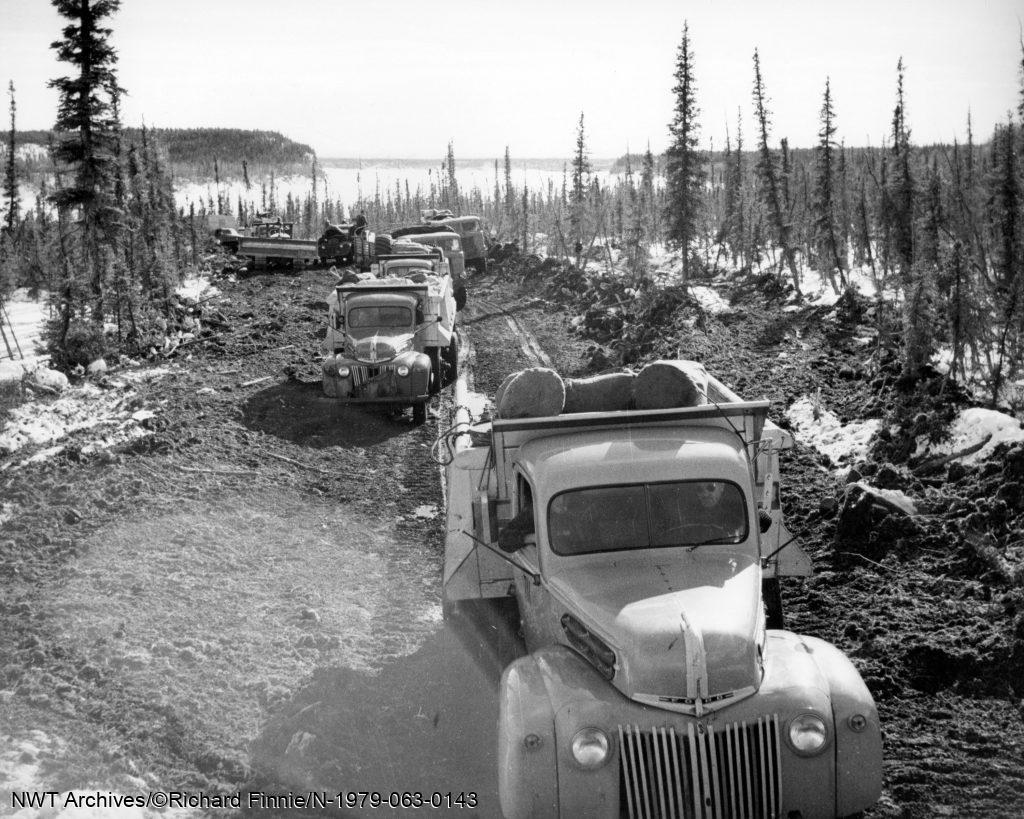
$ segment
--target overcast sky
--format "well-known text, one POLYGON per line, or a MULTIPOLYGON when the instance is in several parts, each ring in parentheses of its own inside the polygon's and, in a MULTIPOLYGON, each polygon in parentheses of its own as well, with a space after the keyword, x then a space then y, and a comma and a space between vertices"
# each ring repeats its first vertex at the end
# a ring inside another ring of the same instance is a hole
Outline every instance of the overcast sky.
MULTIPOLYGON (((442 157, 451 139, 457 157, 501 157, 507 144, 514 158, 568 156, 573 150, 578 114, 585 113, 587 144, 592 157, 609 157, 650 146, 657 152, 667 147, 674 63, 684 21, 688 21, 695 64, 703 143, 721 149, 741 110, 747 146, 752 146, 752 52, 758 48, 774 121, 773 141, 786 136, 794 147, 813 144, 826 77, 830 77, 839 134, 849 145, 880 144, 886 136, 895 96, 897 60, 903 56, 908 121, 915 144, 964 139, 968 109, 980 142, 1019 100, 1021 0, 622 0, 447 0, 443 3, 402 0, 290 0, 126 0, 111 21, 121 83, 130 93, 123 106, 125 124, 164 127, 216 126, 275 130, 312 146, 321 157, 442 157)), ((0 80, 3 84, 3 129, 7 131, 7 82, 14 80, 19 129, 50 128, 55 118, 56 96, 45 84, 70 70, 55 60, 49 43, 61 36, 62 20, 47 0, 0 0, 0 80)))

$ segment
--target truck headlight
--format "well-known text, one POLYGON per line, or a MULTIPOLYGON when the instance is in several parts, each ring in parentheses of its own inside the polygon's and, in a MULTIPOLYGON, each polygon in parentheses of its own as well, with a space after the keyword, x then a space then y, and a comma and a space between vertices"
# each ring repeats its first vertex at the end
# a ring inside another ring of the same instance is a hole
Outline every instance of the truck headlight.
POLYGON ((342 378, 350 376, 350 367, 343 365, 339 365, 337 369, 337 375, 342 378))
POLYGON ((397 375, 401 377, 407 377, 410 371, 407 365, 401 364, 396 369, 397 375))
POLYGON ((821 752, 826 746, 828 739, 827 727, 823 719, 813 714, 804 714, 795 718, 789 723, 788 734, 789 742, 794 751, 801 755, 810 756, 821 752))
POLYGON ((609 758, 611 745, 608 737, 602 730, 595 728, 583 728, 574 735, 571 744, 571 748, 574 759, 582 768, 590 770, 598 768, 605 764, 609 758))

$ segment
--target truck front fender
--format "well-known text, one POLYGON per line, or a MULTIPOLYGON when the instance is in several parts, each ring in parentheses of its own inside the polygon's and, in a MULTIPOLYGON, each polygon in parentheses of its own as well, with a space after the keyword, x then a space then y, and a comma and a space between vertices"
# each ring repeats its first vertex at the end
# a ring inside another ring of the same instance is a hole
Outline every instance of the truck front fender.
POLYGON ((502 811, 506 819, 516 819, 532 817, 558 816, 558 792, 554 713, 542 670, 536 658, 531 655, 515 660, 503 672, 501 684, 498 730, 499 797, 502 811))
POLYGON ((882 782, 882 743, 879 719, 874 701, 859 673, 848 658, 834 646, 817 638, 801 635, 800 639, 807 648, 821 672, 828 679, 835 727, 836 781, 836 816, 846 816, 857 813, 873 805, 880 798, 882 782))

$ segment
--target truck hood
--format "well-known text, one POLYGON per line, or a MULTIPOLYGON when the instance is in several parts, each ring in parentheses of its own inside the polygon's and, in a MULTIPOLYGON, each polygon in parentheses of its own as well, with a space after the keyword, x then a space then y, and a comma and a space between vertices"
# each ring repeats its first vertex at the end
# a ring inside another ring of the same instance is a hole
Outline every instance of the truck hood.
POLYGON ((350 335, 346 338, 345 353, 360 363, 372 366, 389 363, 398 355, 412 349, 413 333, 402 333, 393 335, 374 334, 363 337, 357 337, 350 335))
POLYGON ((609 645, 616 654, 616 670, 611 682, 627 697, 656 706, 697 714, 733 703, 756 690, 761 680, 761 651, 764 635, 759 566, 753 557, 736 553, 713 555, 709 546, 690 553, 674 551, 671 556, 626 560, 568 570, 548 580, 553 594, 584 627, 609 645))

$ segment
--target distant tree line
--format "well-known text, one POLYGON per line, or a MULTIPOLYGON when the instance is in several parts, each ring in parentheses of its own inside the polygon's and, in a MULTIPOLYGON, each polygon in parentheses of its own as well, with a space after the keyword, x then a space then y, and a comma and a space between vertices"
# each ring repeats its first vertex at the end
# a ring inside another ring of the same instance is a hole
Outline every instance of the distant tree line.
MULTIPOLYGON (((310 146, 296 142, 274 131, 216 128, 175 129, 171 128, 122 128, 120 137, 128 144, 141 144, 144 129, 147 140, 159 142, 167 160, 180 174, 196 177, 212 178, 214 162, 220 162, 222 169, 240 176, 242 172, 241 164, 243 160, 252 168, 281 168, 289 166, 305 167, 316 154, 310 146)), ((48 156, 33 154, 15 159, 17 171, 25 177, 36 177, 52 172, 48 156)), ((48 146, 53 138, 53 131, 16 131, 12 138, 15 145, 31 145, 48 146)), ((7 161, 7 144, 0 151, 7 161)))
MULTIPOLYGON (((978 145, 968 118, 965 144, 919 146, 912 143, 902 60, 896 65, 896 91, 890 129, 879 147, 848 148, 838 136, 842 107, 825 76, 814 149, 790 150, 787 138, 773 139, 769 85, 756 50, 752 66, 753 123, 738 118, 718 153, 701 148, 694 51, 685 25, 674 70, 675 105, 668 126, 670 145, 664 155, 626 153, 607 178, 593 173, 581 112, 571 159, 540 188, 513 184, 510 147, 495 161, 493 190, 459 187, 453 143, 424 186, 397 181, 344 203, 329 194, 322 170, 309 148, 271 132, 213 129, 126 130, 119 125, 116 56, 106 43, 105 21, 117 8, 118 0, 52 0, 69 22, 57 54, 79 73, 53 81, 62 96, 36 206, 23 209, 17 195, 18 162, 5 161, 0 214, 0 295, 17 284, 49 289, 59 320, 52 335, 55 351, 67 350, 71 331, 101 341, 103 323, 115 325, 114 343, 129 351, 159 327, 175 282, 209 257, 206 216, 229 213, 245 225, 257 211, 274 211, 296 224, 296 236, 317 237, 326 222, 340 222, 360 211, 381 232, 419 219, 423 208, 441 208, 482 217, 498 241, 515 242, 524 254, 544 250, 581 267, 585 260, 611 262, 617 252, 637 288, 651 287, 650 251, 663 245, 680 253, 680 281, 727 272, 806 296, 808 274, 814 270, 838 294, 849 286, 854 269, 867 270, 879 295, 874 313, 882 341, 900 352, 905 380, 913 384, 940 346, 949 351, 952 378, 979 379, 994 403, 1024 374, 1024 90, 1017 110, 978 145), (185 162, 215 182, 206 200, 175 208, 170 179, 185 162), (281 193, 277 179, 297 168, 310 179, 306 194, 281 193), (244 181, 244 195, 230 194, 223 182, 229 175, 244 181)), ((17 148, 15 90, 11 84, 8 160, 17 148)))

